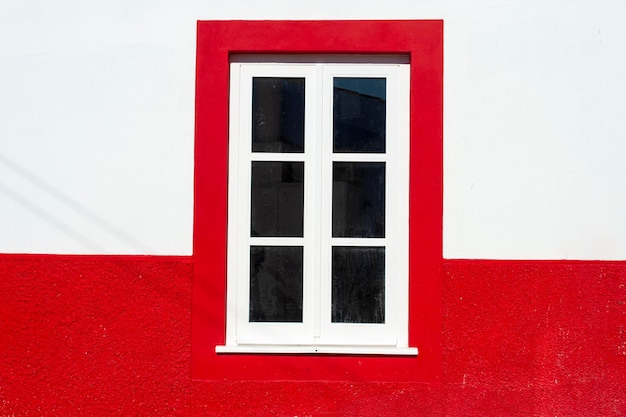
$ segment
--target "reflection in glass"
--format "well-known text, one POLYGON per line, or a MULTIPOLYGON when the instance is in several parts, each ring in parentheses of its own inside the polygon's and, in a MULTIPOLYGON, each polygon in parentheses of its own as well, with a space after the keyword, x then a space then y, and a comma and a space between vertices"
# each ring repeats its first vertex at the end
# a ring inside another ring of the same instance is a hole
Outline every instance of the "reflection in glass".
POLYGON ((385 162, 333 162, 332 221, 332 237, 349 237, 372 238, 385 236, 385 162))
POLYGON ((305 97, 305 78, 298 78, 253 77, 252 94, 252 152, 304 152, 304 119, 305 97))
POLYGON ((288 237, 303 237, 304 167, 304 162, 252 161, 251 218, 251 236, 288 237))
POLYGON ((339 153, 353 152, 358 153, 384 153, 386 146, 385 140, 386 122, 386 78, 355 78, 335 77, 334 82, 333 107, 333 151, 339 153))
POLYGON ((332 323, 384 323, 385 319, 385 247, 332 247, 332 323))
POLYGON ((303 288, 303 248, 286 246, 251 246, 250 251, 250 299, 249 322, 302 322, 303 288))

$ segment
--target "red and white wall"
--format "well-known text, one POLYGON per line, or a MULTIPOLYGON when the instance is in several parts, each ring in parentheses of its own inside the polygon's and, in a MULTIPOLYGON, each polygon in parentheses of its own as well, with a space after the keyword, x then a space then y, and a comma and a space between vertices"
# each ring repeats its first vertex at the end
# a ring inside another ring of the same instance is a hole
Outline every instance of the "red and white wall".
POLYGON ((219 4, 196 1, 141 4, 117 1, 93 5, 73 0, 52 4, 39 1, 9 2, 0 5, 0 415, 248 415, 585 416, 618 416, 626 414, 626 218, 625 110, 626 84, 626 3, 619 1, 550 3, 538 1, 386 1, 253 2, 248 0, 219 4), (196 19, 444 19, 444 193, 440 355, 436 380, 430 383, 382 382, 347 377, 325 381, 196 381, 191 379, 191 328, 195 59, 196 19))

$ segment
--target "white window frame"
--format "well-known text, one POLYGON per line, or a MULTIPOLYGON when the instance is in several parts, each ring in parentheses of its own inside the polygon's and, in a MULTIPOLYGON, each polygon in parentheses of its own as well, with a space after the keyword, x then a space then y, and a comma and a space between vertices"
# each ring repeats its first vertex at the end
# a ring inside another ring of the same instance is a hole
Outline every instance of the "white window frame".
POLYGON ((417 348, 408 346, 408 311, 409 157, 409 88, 410 70, 407 57, 403 56, 247 56, 232 56, 230 69, 229 169, 226 344, 215 348, 218 353, 304 353, 417 355, 417 348), (251 245, 303 246, 303 323, 249 323, 249 267, 251 245), (385 246, 385 323, 331 323, 331 252, 333 246, 385 246), (384 154, 332 153, 332 108, 334 76, 349 77, 383 77, 387 79, 386 150, 384 154), (251 153, 251 119, 252 77, 305 77, 305 153, 251 153), (332 238, 332 167, 333 161, 386 162, 385 211, 385 238, 332 238), (251 163, 257 161, 304 161, 304 237, 250 237, 250 203, 251 163))

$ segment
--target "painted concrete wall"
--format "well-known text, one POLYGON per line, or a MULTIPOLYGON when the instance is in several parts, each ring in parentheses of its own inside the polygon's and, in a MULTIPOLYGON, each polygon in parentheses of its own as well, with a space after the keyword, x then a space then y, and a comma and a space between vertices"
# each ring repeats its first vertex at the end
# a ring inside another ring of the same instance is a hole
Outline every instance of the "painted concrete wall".
MULTIPOLYGON (((192 264, 189 258, 58 257, 33 255, 0 255, 0 416, 364 416, 450 416, 469 417, 626 416, 626 312, 626 264, 609 262, 445 261, 443 270, 441 383, 371 382, 345 375, 341 365, 325 372, 338 374, 340 382, 318 381, 193 381, 190 377, 190 308, 192 264)), ((417 356, 417 362, 429 359, 417 356)))
POLYGON ((624 262, 540 261, 531 259, 626 259, 625 187, 623 106, 626 29, 624 2, 478 1, 468 5, 460 1, 314 2, 305 4, 285 1, 254 2, 245 0, 232 3, 158 1, 149 3, 113 1, 104 3, 23 1, 0 3, 0 254, 0 416, 56 415, 289 416, 624 416, 626 412, 626 267, 624 262), (192 231, 194 51, 196 19, 235 19, 341 18, 445 18, 445 167, 444 256, 451 258, 513 258, 521 261, 447 259, 442 263, 441 327, 441 382, 416 384, 335 378, 342 381, 195 381, 191 379, 191 312, 193 257, 56 256, 10 254, 25 253, 190 255, 192 231))
POLYGON ((444 256, 451 258, 572 259, 622 259, 626 258, 626 166, 620 159, 626 152, 624 113, 626 54, 626 3, 617 0, 553 2, 512 0, 467 2, 459 1, 317 1, 304 4, 280 0, 223 2, 182 1, 85 3, 68 0, 51 4, 39 1, 2 2, 0 13, 0 253, 86 253, 187 255, 191 253, 192 218, 195 21, 201 19, 341 19, 443 18, 445 22, 445 159, 444 256))

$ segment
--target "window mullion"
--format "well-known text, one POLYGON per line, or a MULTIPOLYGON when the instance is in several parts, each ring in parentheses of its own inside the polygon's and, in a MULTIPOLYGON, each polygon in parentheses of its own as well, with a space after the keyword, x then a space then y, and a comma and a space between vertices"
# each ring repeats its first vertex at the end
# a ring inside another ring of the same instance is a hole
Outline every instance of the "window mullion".
POLYGON ((313 340, 315 344, 321 335, 321 313, 323 306, 321 301, 322 295, 322 280, 325 273, 321 260, 322 252, 322 237, 320 232, 323 226, 323 207, 324 178, 319 174, 323 168, 322 162, 324 149, 323 140, 324 133, 323 118, 324 97, 323 88, 323 65, 317 64, 314 71, 314 90, 310 91, 314 104, 307 109, 311 116, 312 124, 309 150, 313 153, 310 163, 314 180, 310 181, 312 198, 309 203, 310 213, 309 221, 311 228, 311 244, 309 248, 312 258, 309 278, 311 279, 311 300, 313 315, 312 322, 313 340))
POLYGON ((332 81, 328 74, 329 67, 323 66, 319 71, 321 82, 320 92, 322 96, 320 116, 321 135, 320 140, 321 151, 319 161, 319 169, 321 182, 320 197, 320 226, 319 230, 320 240, 320 289, 320 337, 323 342, 327 341, 327 335, 324 331, 330 322, 332 301, 331 296, 332 289, 331 284, 331 243, 332 221, 332 109, 333 102, 332 81))

